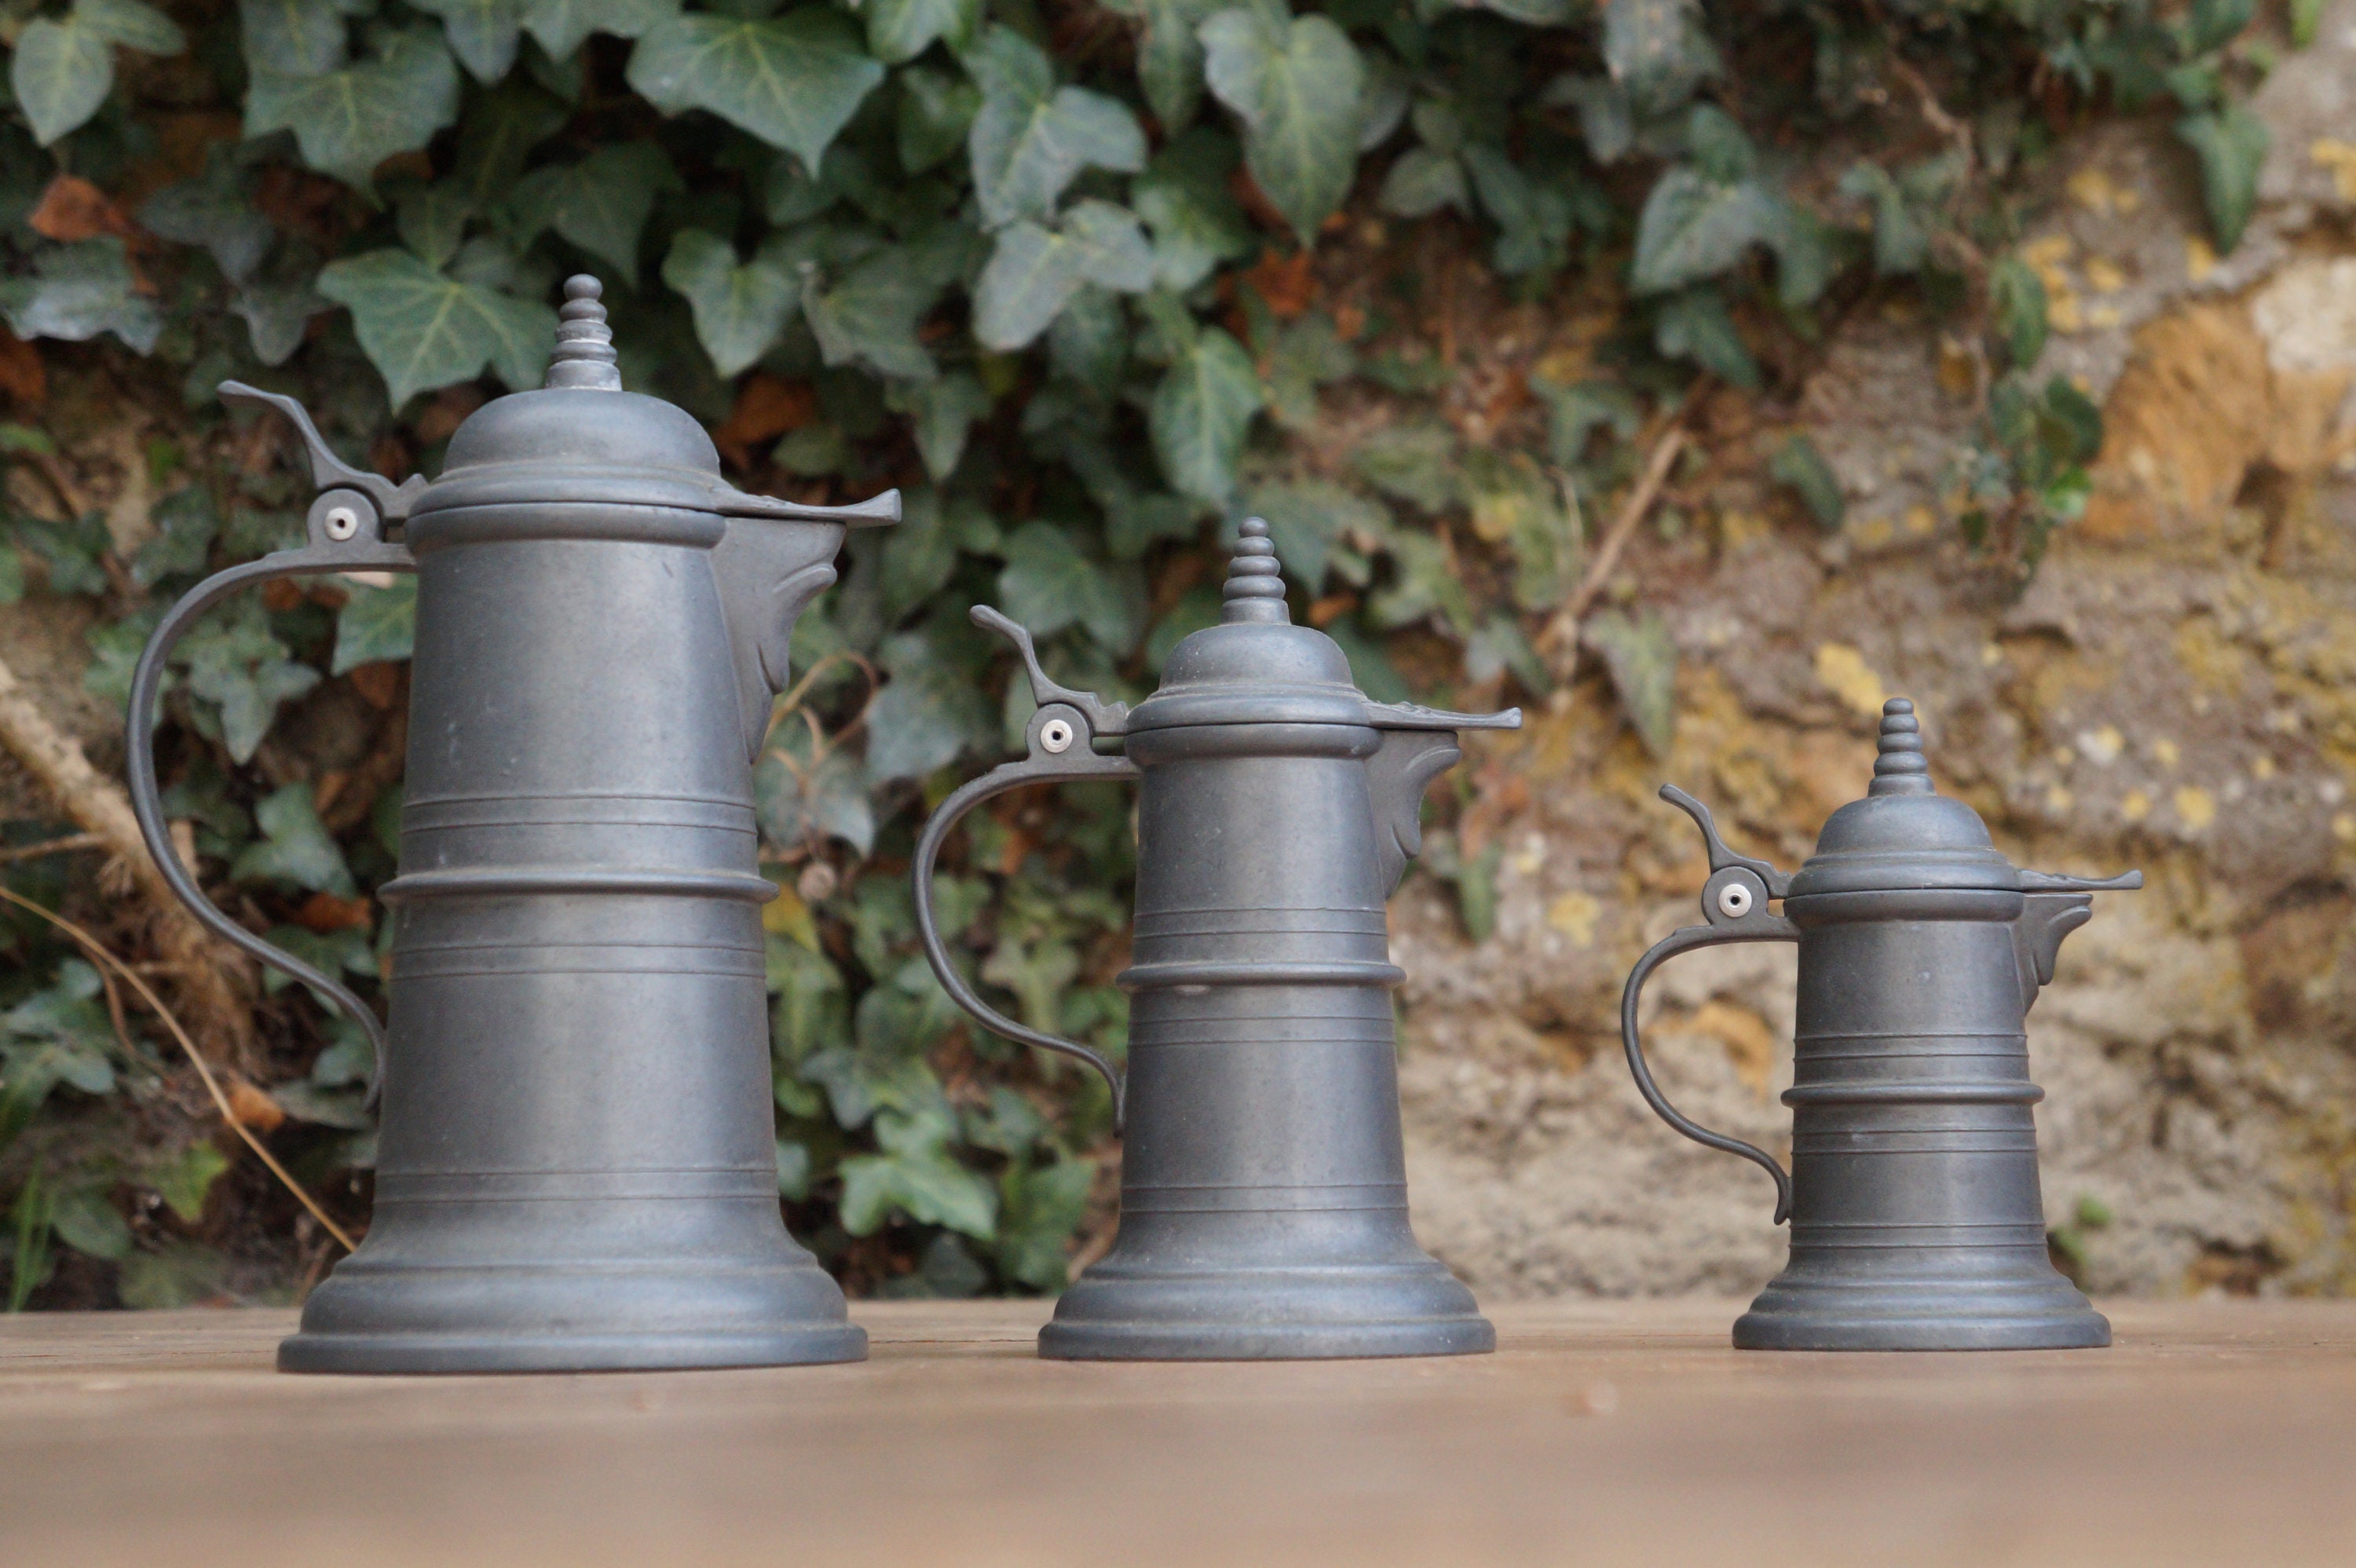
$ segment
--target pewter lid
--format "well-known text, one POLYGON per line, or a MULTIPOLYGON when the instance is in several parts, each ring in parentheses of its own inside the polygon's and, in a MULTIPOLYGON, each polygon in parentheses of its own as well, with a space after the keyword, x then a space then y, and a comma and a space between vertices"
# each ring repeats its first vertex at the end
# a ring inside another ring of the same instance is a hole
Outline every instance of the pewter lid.
POLYGON ((449 440, 443 472, 411 509, 413 517, 461 508, 561 504, 655 507, 738 516, 830 519, 854 523, 895 521, 900 514, 896 491, 854 508, 815 507, 738 491, 722 477, 719 453, 700 421, 675 404, 623 389, 598 279, 583 273, 566 281, 556 340, 543 388, 503 396, 477 410, 449 440))
POLYGON ((1226 581, 1221 620, 1182 639, 1165 661, 1162 687, 1127 716, 1127 732, 1206 724, 1269 723, 1343 724, 1384 729, 1517 729, 1519 709, 1494 714, 1462 714, 1371 700, 1357 688, 1343 648, 1322 630, 1290 624, 1281 571, 1264 519, 1251 517, 1241 524, 1226 581))
POLYGON ((1821 831, 1815 852, 1792 879, 1789 898, 1827 893, 1926 889, 1979 889, 2019 891, 2023 874, 1995 848, 1986 825, 1966 803, 1938 795, 1930 778, 1912 701, 1894 698, 1884 703, 1875 774, 1866 796, 1837 809, 1821 831))

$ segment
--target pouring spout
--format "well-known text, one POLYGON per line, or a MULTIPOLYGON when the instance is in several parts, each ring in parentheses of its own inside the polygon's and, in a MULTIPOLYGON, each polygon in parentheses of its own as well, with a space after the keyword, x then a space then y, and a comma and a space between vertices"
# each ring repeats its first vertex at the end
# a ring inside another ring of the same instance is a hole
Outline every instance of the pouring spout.
POLYGON ((2091 921, 2093 891, 2139 890, 2144 880, 2140 870, 2131 870, 2112 878, 2097 880, 2024 870, 2020 874, 2025 906, 2013 925, 2014 948, 2024 1015, 2054 976, 2060 946, 2068 934, 2091 921))
POLYGON ((836 581, 834 561, 846 531, 841 524, 830 522, 783 523, 760 517, 734 517, 711 556, 739 689, 740 714, 748 761, 757 761, 768 729, 773 699, 789 684, 789 649, 798 617, 815 597, 836 581))

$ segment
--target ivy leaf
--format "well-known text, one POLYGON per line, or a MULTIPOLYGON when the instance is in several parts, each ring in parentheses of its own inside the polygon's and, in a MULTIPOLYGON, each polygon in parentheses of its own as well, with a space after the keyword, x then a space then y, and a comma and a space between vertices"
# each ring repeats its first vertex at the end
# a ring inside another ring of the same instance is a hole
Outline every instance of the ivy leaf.
POLYGON ((428 27, 380 32, 372 56, 360 62, 316 75, 286 74, 269 64, 254 69, 246 98, 244 129, 249 138, 292 128, 305 164, 370 195, 372 171, 389 156, 422 149, 435 133, 457 118, 458 71, 436 30, 428 27))
POLYGON ((1612 80, 1622 87, 1638 111, 1660 113, 1687 101, 1701 80, 1720 69, 1719 54, 1702 27, 1701 8, 1697 0, 1610 0, 1604 8, 1603 57, 1612 80))
POLYGON ((413 0, 414 8, 441 16, 449 49, 477 80, 487 85, 498 81, 512 69, 516 58, 520 29, 520 0, 413 0))
POLYGON ((1643 742, 1656 761, 1666 761, 1675 739, 1676 651, 1665 620, 1656 610, 1646 610, 1634 619, 1615 609, 1594 613, 1581 629, 1581 640, 1603 657, 1621 703, 1643 742))
POLYGON ((1462 485, 1457 441, 1452 430, 1436 421, 1389 426, 1373 432, 1360 443, 1353 458, 1359 474, 1385 493, 1435 515, 1448 509, 1462 497, 1462 485))
POLYGON ((983 100, 980 89, 966 78, 927 67, 915 66, 900 71, 895 79, 899 92, 895 119, 896 148, 903 169, 910 177, 926 172, 949 158, 964 144, 983 100))
POLYGON ((177 25, 141 0, 77 0, 62 20, 34 16, 17 37, 10 68, 10 85, 40 145, 47 146, 86 123, 105 101, 113 84, 112 46, 119 45, 150 55, 175 56, 186 49, 186 40, 177 25))
POLYGON ((1001 1273, 1044 1293, 1058 1291, 1067 1284, 1067 1247, 1084 1215, 1097 1169, 1093 1161, 1066 1157, 1037 1168, 1021 1162, 1012 1163, 1000 1178, 1001 1204, 993 1255, 1001 1273))
POLYGON ((239 0, 242 53, 250 71, 270 70, 291 76, 317 76, 333 70, 345 60, 349 17, 373 8, 366 4, 346 5, 335 0, 239 0))
POLYGON ((1844 518, 1846 503, 1839 481, 1814 442, 1805 435, 1796 433, 1787 438, 1770 461, 1770 476, 1792 488, 1800 497, 1820 528, 1829 532, 1839 529, 1844 518))
POLYGON ((178 1157, 152 1169, 148 1174, 149 1184, 178 1218, 192 1225, 200 1221, 210 1191, 217 1179, 230 1169, 230 1159, 209 1142, 191 1144, 178 1157))
POLYGON ((1462 162, 1471 173, 1483 207, 1501 228, 1494 256, 1499 272, 1509 276, 1558 268, 1568 260, 1568 243, 1575 225, 1568 196, 1557 186, 1536 183, 1495 149, 1483 144, 1466 146, 1462 162))
POLYGON ((1127 653, 1140 635, 1140 606, 1113 575, 1083 554, 1064 528, 1041 519, 1033 519, 1010 536, 1005 546, 1005 565, 998 579, 1001 609, 1043 640, 1073 624, 1083 625, 1098 645, 1118 655, 1127 653))
POLYGON ((956 1128, 946 1111, 927 1107, 913 1114, 886 1110, 876 1115, 875 1133, 884 1154, 846 1157, 838 1167, 844 1185, 840 1206, 844 1229, 853 1235, 873 1234, 894 1210, 921 1223, 940 1225, 986 1242, 992 1238, 997 1216, 997 1192, 979 1176, 958 1163, 946 1147, 956 1128))
POLYGON ((536 169, 518 187, 512 206, 519 244, 551 228, 580 250, 612 265, 634 292, 637 288, 639 240, 659 193, 681 190, 684 186, 668 155, 652 141, 631 141, 602 147, 574 164, 536 169))
POLYGON ((1342 205, 1355 173, 1365 67, 1343 28, 1318 14, 1285 22, 1258 10, 1235 7, 1214 16, 1199 28, 1206 51, 1206 76, 1213 93, 1238 115, 1247 128, 1245 159, 1250 176, 1293 227, 1303 246, 1311 245, 1322 222, 1342 205))
POLYGON ((884 78, 884 67, 866 55, 849 20, 819 5, 805 5, 782 17, 768 19, 711 14, 680 15, 649 27, 635 47, 626 73, 629 85, 667 114, 705 109, 815 166, 854 112, 884 78))
POLYGON ((1263 393, 1252 361, 1238 343, 1222 328, 1206 327, 1177 356, 1153 394, 1149 412, 1150 430, 1162 472, 1175 489, 1215 506, 1224 505, 1234 490, 1241 451, 1253 417, 1262 406, 1263 393))
POLYGON ((1655 182, 1639 219, 1632 282, 1639 293, 1667 293, 1730 270, 1752 244, 1768 245, 1777 255, 1779 293, 1788 304, 1801 304, 1815 297, 1829 278, 1830 260, 1816 224, 1749 169, 1749 144, 1724 112, 1705 104, 1695 111, 1690 136, 1697 153, 1694 162, 1669 169, 1655 182))
POLYGON ((218 147, 209 157, 203 176, 163 187, 141 205, 138 214, 140 225, 158 237, 181 245, 201 245, 211 255, 225 278, 241 283, 260 267, 276 234, 273 224, 251 205, 243 176, 229 151, 218 147))
POLYGON ((1196 29, 1220 8, 1221 0, 1141 0, 1138 13, 1142 27, 1137 48, 1137 73, 1147 101, 1167 134, 1173 135, 1186 128, 1198 110, 1203 86, 1205 50, 1196 29))
POLYGON ((917 339, 916 329, 951 280, 964 272, 968 231, 944 225, 934 241, 878 251, 855 264, 830 286, 820 289, 814 275, 804 292, 803 309, 827 365, 863 363, 883 375, 927 380, 938 373, 932 357, 917 339))
POLYGON ((337 615, 336 641, 329 673, 338 676, 367 663, 407 660, 413 651, 417 584, 414 576, 401 574, 389 586, 378 587, 354 582, 346 584, 350 595, 337 615))
POLYGON ((134 1241, 127 1223, 99 1189, 83 1189, 59 1193, 51 1221, 59 1237, 80 1253, 101 1260, 120 1262, 131 1254, 134 1241))
MULTIPOLYGON (((927 472, 937 481, 947 481, 955 471, 964 453, 971 426, 989 416, 995 401, 979 379, 969 372, 960 371, 911 388, 903 397, 904 411, 913 416, 915 439, 927 472)), ((894 536, 906 531, 905 525, 894 536)))
POLYGON ((519 78, 510 78, 495 87, 473 93, 460 129, 454 169, 444 184, 462 193, 477 210, 491 210, 506 201, 520 178, 530 150, 563 127, 572 116, 572 109, 548 92, 519 78))
POLYGON ((971 645, 961 627, 900 634, 884 640, 878 659, 892 677, 869 708, 868 775, 875 783, 922 776, 954 761, 969 746, 987 745, 997 734, 996 717, 988 700, 975 688, 967 657, 957 656, 958 645, 971 645))
POLYGON ((858 758, 839 747, 816 748, 808 726, 789 718, 779 729, 755 771, 754 788, 761 830, 769 843, 786 848, 818 845, 828 837, 841 839, 865 857, 873 848, 876 824, 858 758))
POLYGON ((1843 176, 1837 187, 1845 197, 1871 204, 1876 274, 1885 276, 1919 272, 1929 255, 1930 233, 1912 211, 1897 182, 1879 164, 1860 160, 1843 176))
POLYGON ((2201 165, 2204 203, 2220 251, 2231 251, 2242 237, 2256 201, 2258 177, 2272 143, 2266 123, 2244 105, 2233 104, 2219 110, 2187 116, 2176 123, 2175 134, 2195 151, 2201 165))
POLYGON ((163 326, 154 302, 141 295, 122 240, 107 235, 70 245, 42 248, 36 257, 32 275, 0 278, 0 308, 17 337, 85 341, 107 331, 142 356, 154 350, 163 326))
POLYGON ((475 204, 454 182, 444 182, 431 186, 411 184, 395 195, 396 231, 402 243, 431 268, 444 268, 465 242, 465 229, 475 212, 475 204))
POLYGON ((1377 202, 1383 211, 1401 218, 1420 219, 1449 206, 1462 212, 1470 209, 1471 198, 1462 166, 1454 155, 1421 145, 1406 152, 1392 165, 1385 178, 1377 202))
POLYGON ((678 16, 680 0, 523 0, 521 24, 553 61, 570 59, 593 31, 630 38, 639 38, 659 24, 678 16))
POLYGON ((89 1094, 110 1093, 115 1082, 111 1058, 115 1042, 107 1012, 98 1000, 103 985, 96 970, 78 958, 60 962, 53 983, 0 1014, 0 1033, 11 1095, 40 1100, 60 1080, 89 1094))
POLYGON ((1154 285, 1153 256, 1135 216, 1114 205, 1091 199, 1076 204, 1055 232, 1025 220, 1002 229, 975 290, 974 335, 985 347, 1003 352, 1025 347, 1044 331, 1086 283, 1116 292, 1141 293, 1154 285))
POLYGON ((183 643, 174 660, 186 666, 189 692, 217 706, 220 736, 234 761, 241 764, 250 760, 273 720, 280 702, 307 692, 320 678, 316 670, 290 659, 289 651, 273 634, 258 605, 232 615, 218 617, 199 626, 183 643))
POLYGON ((863 0, 869 52, 887 64, 896 65, 914 59, 937 39, 946 42, 953 52, 964 52, 980 21, 981 0, 863 0))
POLYGON ((402 248, 385 248, 331 263, 319 273, 318 292, 350 309, 360 347, 385 379, 392 406, 398 410, 415 393, 473 379, 488 368, 511 389, 530 389, 539 379, 553 343, 556 318, 550 307, 444 274, 402 248))
POLYGON ((1146 165, 1145 139, 1128 108, 1115 100, 1073 86, 1057 87, 1054 67, 1044 53, 1019 35, 1001 26, 991 27, 965 59, 966 68, 980 87, 983 101, 967 137, 972 171, 985 227, 995 229, 1021 219, 1049 218, 1063 190, 1087 166, 1135 174, 1146 165))
POLYGON ((1515 563, 1513 592, 1515 603, 1526 612, 1549 609, 1568 597, 1577 584, 1583 562, 1583 539, 1557 485, 1526 453, 1505 453, 1476 448, 1466 464, 1472 530, 1483 540, 1506 545, 1515 563))
POLYGON ((291 276, 279 275, 275 269, 241 284, 231 303, 231 311, 246 323, 253 353, 263 365, 283 365, 303 342, 310 318, 332 308, 332 303, 319 294, 314 286, 315 275, 306 254, 305 262, 291 276))
POLYGON ((1717 289, 1702 287, 1682 293, 1663 304, 1655 321, 1655 346, 1665 357, 1692 360, 1739 388, 1756 391, 1762 383, 1761 371, 1717 289))
POLYGON ((1480 0, 1485 8, 1526 26, 1547 27, 1566 25, 1572 14, 1571 0, 1480 0))
POLYGON ((755 362, 777 341, 795 309, 800 291, 798 280, 772 262, 759 258, 740 265, 734 245, 701 229, 687 229, 675 235, 662 268, 663 282, 690 302, 698 336, 720 375, 730 379, 755 362))
POLYGON ((357 892, 340 850, 316 815, 310 785, 295 782, 281 788, 255 805, 255 819, 262 837, 234 858, 230 872, 234 881, 280 884, 349 898, 357 892))
POLYGON ((2015 368, 2025 368, 2033 365, 2042 352, 2048 331, 2048 299, 2040 276, 2018 255, 2002 258, 1990 272, 1989 293, 1994 322, 2015 368))
POLYGON ((1229 176, 1239 159, 1232 139, 1222 133, 1198 128, 1175 138, 1155 156, 1151 169, 1131 186, 1131 206, 1152 232, 1156 285, 1180 293, 1193 288, 1223 263, 1249 254, 1258 241, 1228 187, 1229 176))
POLYGON ((1326 480, 1308 479, 1291 483, 1254 486, 1248 495, 1245 510, 1268 521, 1270 539, 1290 581, 1314 594, 1323 585, 1336 545, 1346 534, 1355 532, 1379 538, 1389 534, 1393 521, 1384 507, 1326 480))

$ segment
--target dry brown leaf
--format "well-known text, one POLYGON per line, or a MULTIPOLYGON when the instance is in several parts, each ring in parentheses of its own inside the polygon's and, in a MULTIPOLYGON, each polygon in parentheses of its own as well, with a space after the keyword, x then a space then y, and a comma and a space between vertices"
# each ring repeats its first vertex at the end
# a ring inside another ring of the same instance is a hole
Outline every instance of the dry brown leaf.
POLYGON ((790 382, 766 372, 755 372, 741 387, 729 419, 712 432, 714 443, 736 468, 752 467, 751 448, 816 422, 820 414, 814 390, 803 382, 790 382))
POLYGON ((0 325, 0 390, 22 409, 37 409, 45 402, 48 389, 45 365, 37 348, 17 337, 4 325, 0 325))
POLYGON ((51 181, 27 221, 39 234, 56 241, 71 243, 102 236, 130 239, 136 230, 129 217, 111 197, 91 182, 70 174, 59 173, 51 181))

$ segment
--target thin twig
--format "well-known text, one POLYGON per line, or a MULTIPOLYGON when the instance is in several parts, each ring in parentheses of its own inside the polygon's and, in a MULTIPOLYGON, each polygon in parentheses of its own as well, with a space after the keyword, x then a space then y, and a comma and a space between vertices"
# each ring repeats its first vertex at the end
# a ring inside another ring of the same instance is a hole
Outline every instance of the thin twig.
POLYGON ((1687 441, 1681 410, 1652 450, 1644 471, 1615 516, 1585 577, 1540 635, 1539 647, 1575 647, 1580 621, 1608 581, 1629 539, 1658 496, 1672 466, 1687 441))
POLYGON ((1 885, 0 897, 63 930, 96 959, 126 980, 167 1027, 199 1075, 223 1119, 316 1221, 349 1253, 358 1246, 235 1115, 228 1096, 184 1027, 145 980, 82 927, 1 885))
POLYGON ((0 849, 0 865, 41 858, 48 855, 112 848, 108 839, 98 834, 86 832, 53 839, 0 849))

